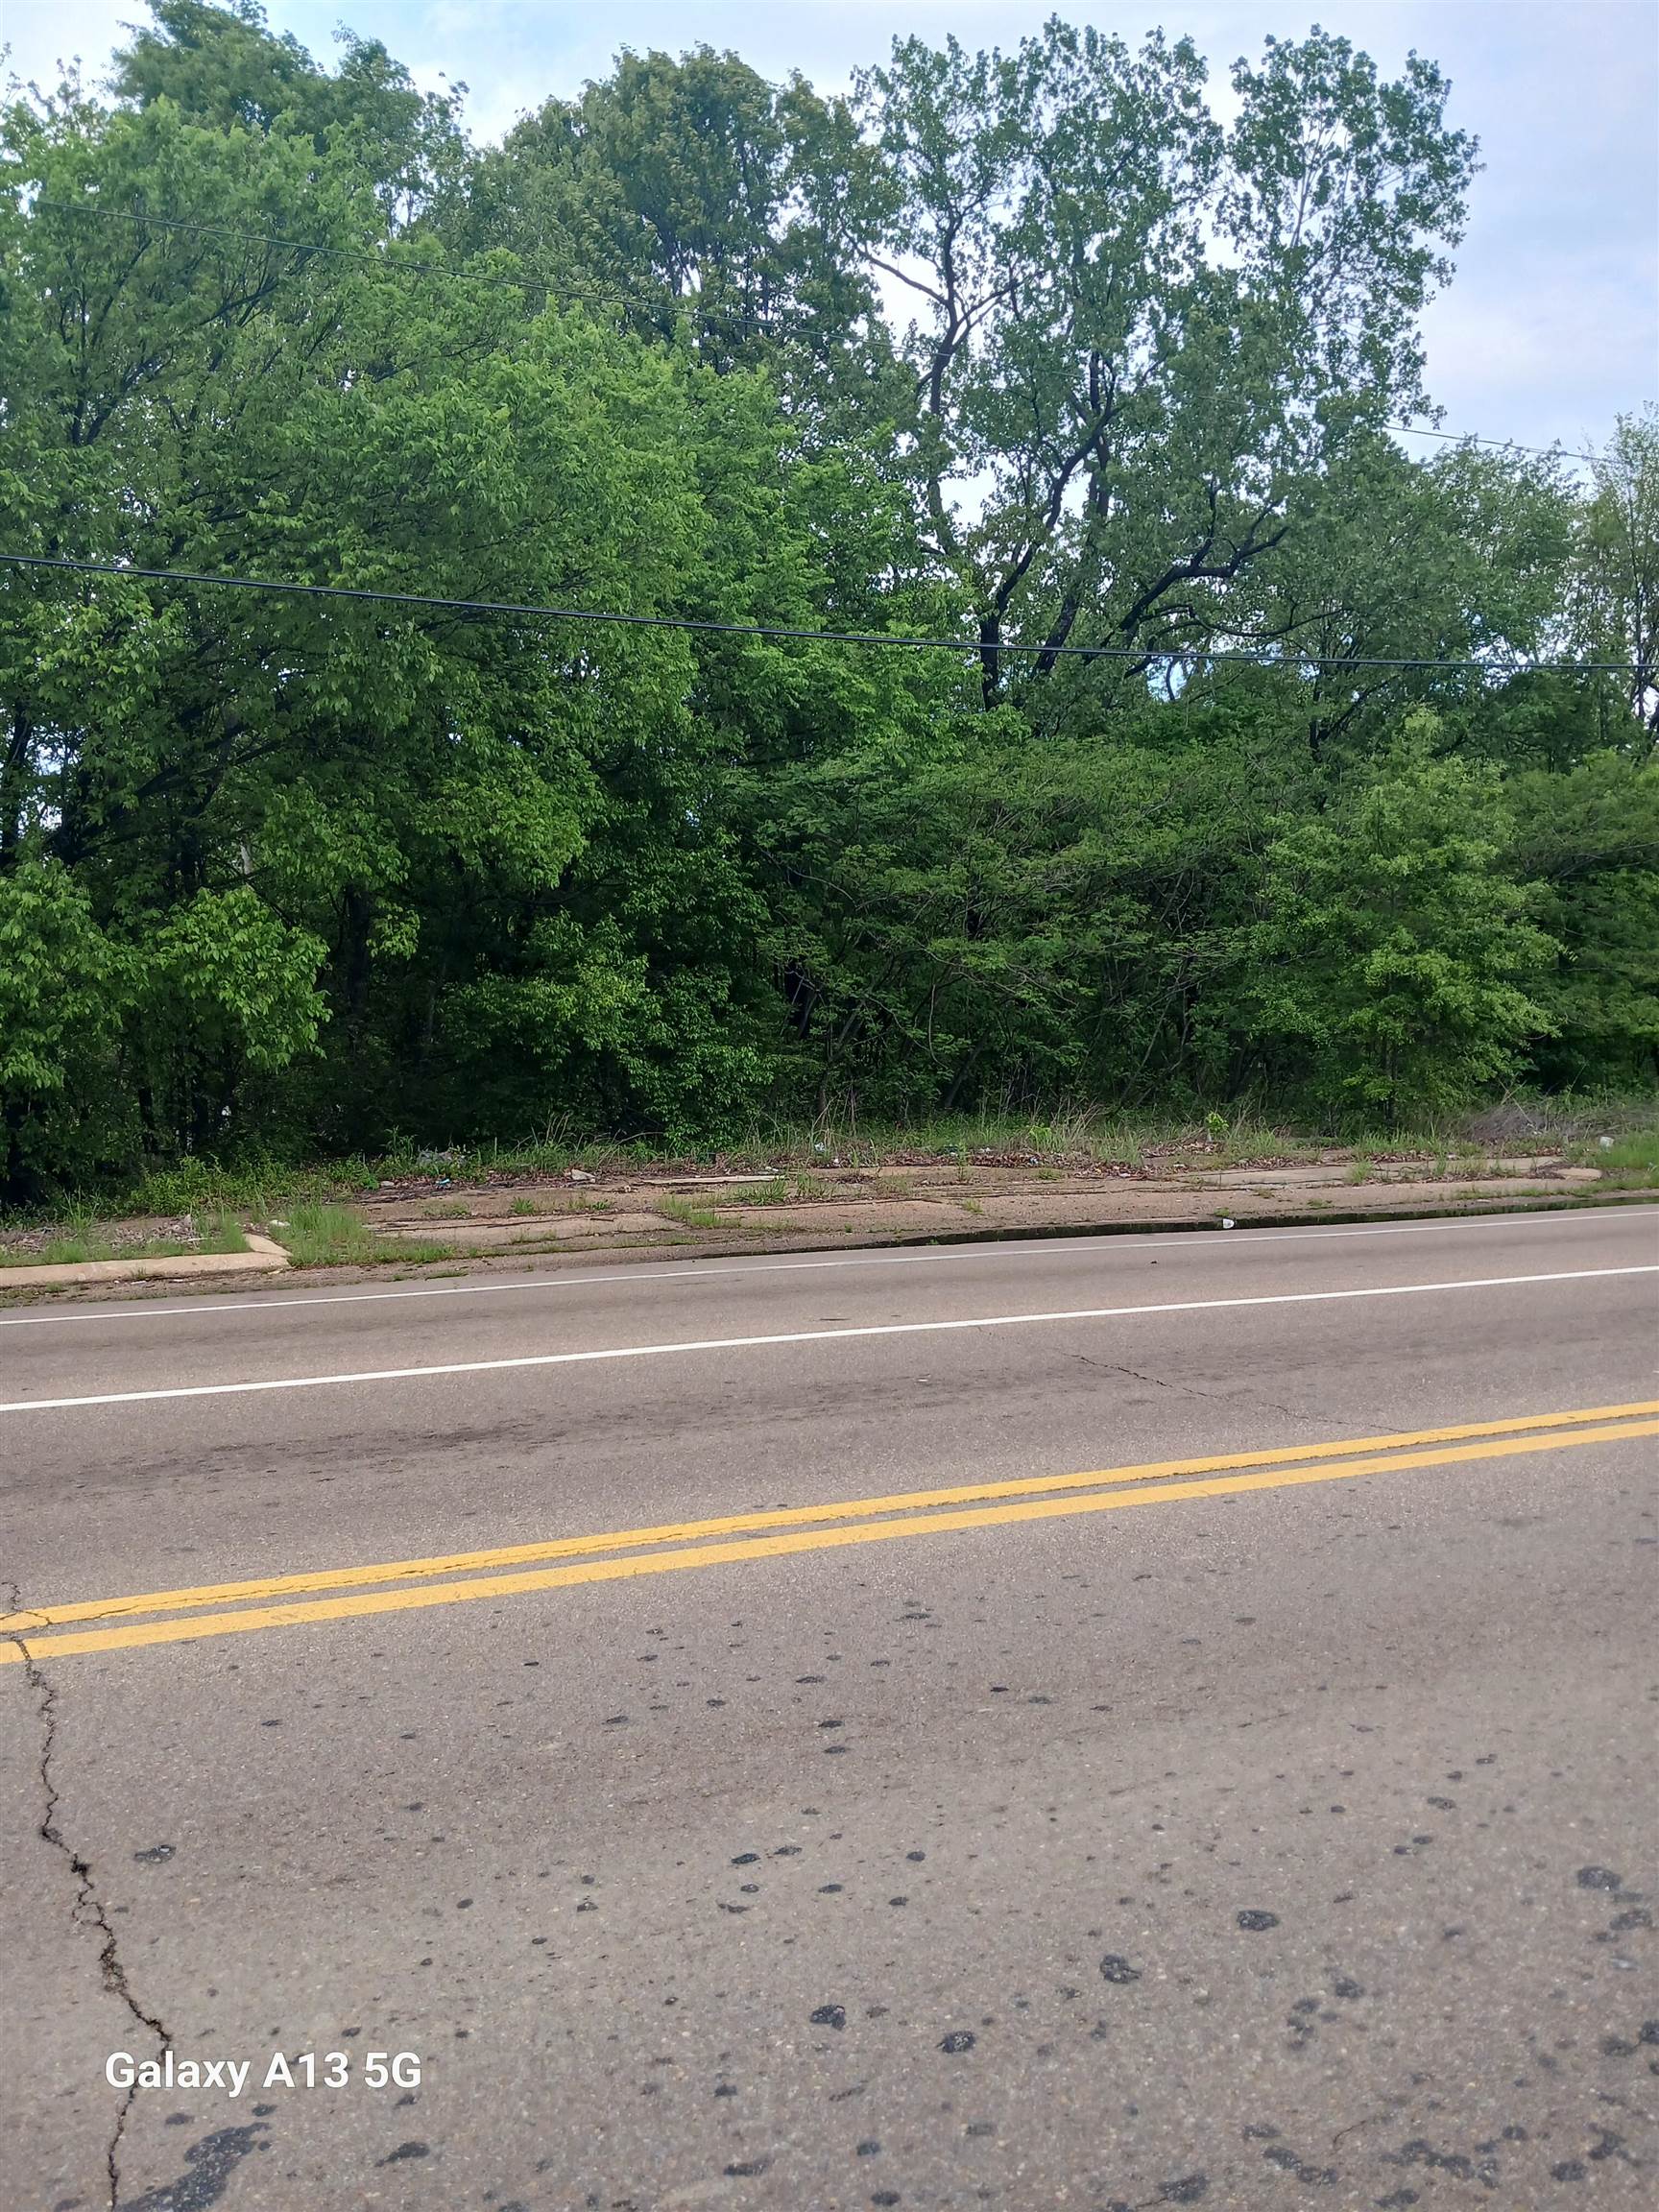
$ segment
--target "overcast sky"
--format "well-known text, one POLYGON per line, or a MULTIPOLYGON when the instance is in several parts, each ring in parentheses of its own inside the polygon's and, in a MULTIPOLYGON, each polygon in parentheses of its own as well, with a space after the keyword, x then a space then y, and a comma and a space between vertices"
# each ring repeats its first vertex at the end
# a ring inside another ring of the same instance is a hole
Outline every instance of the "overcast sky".
MULTIPOLYGON (((1428 317, 1429 387, 1455 430, 1575 446, 1604 438, 1615 416, 1659 395, 1659 0, 268 0, 269 20, 327 60, 338 22, 382 40, 423 84, 464 81, 474 135, 496 137, 519 111, 604 73, 616 47, 731 47, 772 79, 798 68, 823 89, 844 88, 854 68, 883 58, 895 35, 956 36, 968 46, 1014 43, 1054 12, 1135 38, 1154 22, 1195 38, 1219 85, 1233 58, 1259 51, 1263 34, 1298 37, 1315 20, 1363 45, 1389 71, 1413 48, 1440 62, 1452 81, 1451 120, 1479 136, 1485 167, 1476 180, 1455 282, 1428 317)), ((52 79, 58 58, 77 54, 89 80, 101 77, 123 24, 143 16, 142 0, 0 0, 0 34, 19 76, 52 79)))

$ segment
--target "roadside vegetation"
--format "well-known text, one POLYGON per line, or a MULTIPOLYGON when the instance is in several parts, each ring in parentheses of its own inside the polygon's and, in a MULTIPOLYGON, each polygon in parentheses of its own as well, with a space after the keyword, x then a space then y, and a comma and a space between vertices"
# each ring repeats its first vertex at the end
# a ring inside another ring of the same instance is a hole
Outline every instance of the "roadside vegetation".
POLYGON ((1410 1129, 1354 1136, 1251 1119, 1125 1118, 1084 1107, 1037 1120, 989 1114, 864 1129, 825 1119, 793 1127, 774 1123, 737 1144, 674 1154, 641 1142, 588 1144, 550 1141, 429 1150, 416 1147, 293 1168, 269 1160, 247 1166, 193 1164, 148 1175, 91 1209, 24 1209, 0 1217, 0 1265, 246 1249, 244 1224, 273 1236, 300 1265, 439 1264, 465 1252, 491 1192, 506 1194, 498 1217, 520 1233, 516 1249, 552 1248, 560 1219, 607 1215, 630 1201, 603 1194, 607 1179, 733 1178, 709 1190, 655 1190, 643 1201, 670 1228, 725 1232, 781 1210, 846 1198, 850 1178, 865 1178, 888 1200, 909 1195, 908 1174, 947 1169, 968 1216, 982 1214, 981 1197, 968 1188, 985 1166, 1021 1172, 1033 1186, 1098 1177, 1169 1180, 1222 1171, 1336 1164, 1358 1187, 1405 1168, 1428 1182, 1499 1174, 1503 1161, 1546 1157, 1599 1170, 1598 1193, 1659 1190, 1659 1098, 1606 1095, 1595 1098, 1515 1096, 1495 1107, 1410 1129), (368 1199, 404 1198, 411 1217, 448 1227, 450 1238, 381 1234, 357 1209, 368 1199))
POLYGON ((365 1265, 392 1258, 411 1265, 445 1261, 454 1257, 454 1247, 438 1241, 403 1241, 393 1249, 346 1205, 307 1201, 295 1206, 289 1217, 271 1223, 271 1234, 287 1248, 292 1263, 299 1266, 365 1265))
MULTIPOLYGON (((1450 272, 1479 163, 1433 62, 1412 55, 1395 80, 1319 29, 1238 64, 1224 101, 1179 38, 1130 46, 1053 20, 1002 60, 903 38, 841 98, 769 84, 733 54, 638 55, 478 147, 453 93, 423 94, 382 46, 348 36, 332 71, 267 29, 256 1, 156 0, 104 86, 12 87, 3 108, 0 550, 119 570, 0 569, 0 1204, 22 1214, 325 1211, 387 1177, 564 1172, 649 1158, 732 1161, 766 1187, 825 1163, 988 1155, 1139 1171, 1172 1143, 1263 1166, 1333 1139, 1369 1156, 1452 1145, 1508 1095, 1613 1095, 1659 1083, 1659 415, 1611 424, 1591 463, 1470 442, 1411 458, 1389 426, 1427 416, 1418 319, 1450 272), (623 614, 606 625, 146 580, 142 568, 623 614), (947 651, 859 647, 826 634, 945 640, 947 651)), ((321 1253, 350 1244, 339 1222, 293 1232, 321 1253)))
POLYGON ((1575 1148, 1575 1159, 1600 1169, 1605 1189, 1639 1190, 1659 1190, 1659 1129, 1650 1128, 1592 1147, 1581 1144, 1575 1148))
POLYGON ((120 1260, 156 1259, 198 1254, 236 1254, 249 1250, 245 1230, 232 1213, 221 1211, 178 1224, 179 1234, 135 1234, 116 1219, 104 1219, 84 1212, 73 1212, 60 1218, 48 1217, 32 1225, 26 1222, 10 1238, 0 1232, 0 1265, 59 1265, 120 1260))

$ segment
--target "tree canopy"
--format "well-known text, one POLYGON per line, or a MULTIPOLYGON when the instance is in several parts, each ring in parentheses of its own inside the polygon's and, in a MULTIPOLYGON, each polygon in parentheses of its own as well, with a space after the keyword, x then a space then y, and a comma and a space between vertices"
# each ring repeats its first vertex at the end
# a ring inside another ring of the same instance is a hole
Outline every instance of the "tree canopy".
POLYGON ((269 30, 256 1, 155 0, 106 90, 13 87, 0 123, 0 553, 466 601, 427 608, 6 565, 0 574, 0 1176, 13 1200, 153 1157, 517 1134, 547 1122, 689 1143, 851 1094, 878 1112, 1068 1097, 1264 1105, 1370 1120, 1446 1109, 1501 1081, 1651 1082, 1659 1053, 1659 417, 1620 422, 1586 484, 1560 460, 1467 445, 1410 461, 1387 425, 1429 405, 1418 317, 1450 272, 1478 156, 1427 60, 1389 82, 1345 40, 1316 31, 1236 64, 1223 126, 1191 44, 1156 34, 1139 47, 1055 20, 1007 54, 903 39, 841 100, 765 81, 733 53, 620 54, 610 77, 526 114, 497 148, 469 141, 460 95, 425 96, 381 45, 346 35, 333 68, 269 30), (665 619, 659 628, 512 613, 534 606, 665 619))

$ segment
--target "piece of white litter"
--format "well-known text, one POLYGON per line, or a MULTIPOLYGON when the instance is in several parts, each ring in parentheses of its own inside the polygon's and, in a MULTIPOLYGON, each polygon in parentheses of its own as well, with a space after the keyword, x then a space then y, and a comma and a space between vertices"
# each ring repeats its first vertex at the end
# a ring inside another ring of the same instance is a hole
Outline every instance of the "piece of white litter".
POLYGON ((1233 1218, 1224 1216, 1221 1222, 1221 1226, 1225 1229, 1230 1229, 1236 1226, 1236 1222, 1233 1218))

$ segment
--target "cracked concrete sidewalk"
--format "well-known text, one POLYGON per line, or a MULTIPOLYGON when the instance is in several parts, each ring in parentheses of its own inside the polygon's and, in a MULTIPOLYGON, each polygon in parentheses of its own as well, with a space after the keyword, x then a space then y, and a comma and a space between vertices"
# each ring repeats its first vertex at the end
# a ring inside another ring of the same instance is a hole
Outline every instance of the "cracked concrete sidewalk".
POLYGON ((85 1287, 150 1280, 172 1280, 226 1274, 244 1276, 251 1272, 270 1272, 286 1268, 290 1262, 286 1250, 269 1238, 250 1231, 246 1236, 247 1250, 235 1253, 191 1253, 161 1257, 139 1257, 84 1262, 0 1266, 0 1290, 58 1287, 85 1287))
POLYGON ((943 1163, 769 1177, 764 1172, 690 1177, 635 1171, 588 1177, 578 1186, 546 1180, 452 1187, 439 1196, 389 1188, 360 1203, 361 1217, 389 1243, 442 1238, 453 1260, 480 1261, 556 1251, 717 1255, 1134 1229, 1212 1227, 1227 1217, 1266 1223, 1433 1212, 1583 1199, 1601 1179, 1597 1169, 1542 1156, 1492 1159, 1439 1176, 1428 1163, 1381 1163, 1358 1183, 1347 1160, 1294 1166, 1222 1167, 1195 1160, 1151 1173, 943 1163), (757 1197, 767 1184, 795 1186, 788 1196, 757 1197))
POLYGON ((690 1172, 631 1167, 555 1178, 506 1174, 473 1184, 387 1183, 348 1209, 373 1234, 373 1248, 309 1268, 294 1262, 279 1244, 250 1230, 248 1254, 0 1268, 0 1301, 43 1294, 88 1298, 118 1286, 123 1298, 169 1294, 172 1275, 204 1276, 200 1290, 243 1286, 252 1271, 283 1267, 341 1284, 371 1280, 390 1265, 406 1274, 481 1272, 624 1256, 637 1262, 1219 1226, 1225 1221, 1275 1226, 1596 1203, 1601 1172, 1555 1155, 1482 1156, 1455 1168, 1428 1160, 1376 1161, 1357 1182, 1349 1153, 1302 1164, 1214 1165, 1199 1152, 1161 1158, 1145 1170, 1103 1165, 1046 1167, 1033 1162, 902 1160, 878 1168, 830 1164, 801 1172, 690 1172))

